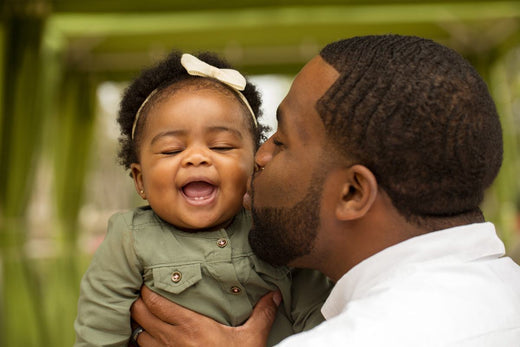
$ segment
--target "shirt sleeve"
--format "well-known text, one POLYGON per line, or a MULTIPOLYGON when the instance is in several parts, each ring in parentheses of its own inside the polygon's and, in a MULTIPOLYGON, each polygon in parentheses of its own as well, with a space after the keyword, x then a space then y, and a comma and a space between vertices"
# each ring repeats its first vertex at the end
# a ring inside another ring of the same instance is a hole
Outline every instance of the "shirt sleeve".
POLYGON ((94 345, 115 346, 126 346, 131 333, 130 322, 130 306, 138 296, 142 282, 141 267, 135 251, 132 231, 130 226, 125 221, 124 214, 117 214, 110 218, 106 237, 94 254, 92 261, 81 282, 78 306, 78 314, 74 324, 76 335, 75 346, 90 346, 94 345))
POLYGON ((293 321, 293 329, 295 333, 305 331, 313 328, 325 320, 321 312, 321 308, 325 301, 329 295, 333 285, 332 281, 318 271, 307 269, 292 269, 292 275, 291 298, 291 314, 293 321))

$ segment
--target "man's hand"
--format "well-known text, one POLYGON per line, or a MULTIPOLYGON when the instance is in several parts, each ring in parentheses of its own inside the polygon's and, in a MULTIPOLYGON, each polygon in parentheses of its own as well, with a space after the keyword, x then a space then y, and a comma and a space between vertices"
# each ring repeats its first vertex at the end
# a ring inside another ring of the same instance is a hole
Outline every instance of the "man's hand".
POLYGON ((169 346, 222 346, 226 347, 259 346, 265 347, 268 334, 272 326, 281 297, 279 292, 273 292, 266 295, 257 303, 250 318, 244 325, 237 327, 230 327, 219 323, 203 315, 193 312, 162 297, 143 286, 140 297, 132 306, 131 310, 132 318, 145 330, 138 335, 138 344, 142 347, 169 346))

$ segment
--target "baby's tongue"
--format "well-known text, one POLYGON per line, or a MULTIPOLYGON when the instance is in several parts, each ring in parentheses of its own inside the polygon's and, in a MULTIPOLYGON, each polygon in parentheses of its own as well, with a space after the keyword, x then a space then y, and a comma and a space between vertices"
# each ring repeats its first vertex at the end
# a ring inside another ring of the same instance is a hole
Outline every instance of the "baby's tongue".
POLYGON ((192 182, 183 187, 183 191, 186 196, 192 198, 199 198, 209 196, 213 191, 215 189, 214 186, 206 182, 198 181, 196 182, 192 182))

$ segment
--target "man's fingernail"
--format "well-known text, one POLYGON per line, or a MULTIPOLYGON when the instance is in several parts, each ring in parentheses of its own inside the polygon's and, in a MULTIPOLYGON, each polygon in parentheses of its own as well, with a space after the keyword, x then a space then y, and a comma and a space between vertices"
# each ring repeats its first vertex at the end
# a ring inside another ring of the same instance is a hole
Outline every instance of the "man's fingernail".
POLYGON ((276 292, 273 296, 273 300, 276 305, 279 306, 280 303, 282 299, 281 296, 280 292, 276 292))

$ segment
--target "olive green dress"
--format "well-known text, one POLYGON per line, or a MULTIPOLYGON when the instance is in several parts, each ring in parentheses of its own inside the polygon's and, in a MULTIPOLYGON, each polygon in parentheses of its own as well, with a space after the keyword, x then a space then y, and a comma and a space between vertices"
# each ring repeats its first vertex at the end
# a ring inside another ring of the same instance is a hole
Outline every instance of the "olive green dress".
POLYGON ((147 206, 122 213, 118 213, 110 218, 107 235, 95 254, 91 263, 82 280, 77 317, 74 324, 76 332, 76 346, 125 346, 131 334, 129 308, 139 295, 140 287, 144 284, 155 292, 181 305, 210 317, 224 324, 236 326, 245 322, 250 315, 255 304, 266 293, 277 289, 281 291, 283 299, 267 343, 273 345, 289 335, 312 328, 325 320, 319 311, 333 284, 323 275, 311 270, 292 270, 286 267, 274 267, 262 261, 255 256, 248 243, 248 234, 251 223, 250 213, 242 209, 228 228, 207 232, 184 232, 163 221, 147 206))

